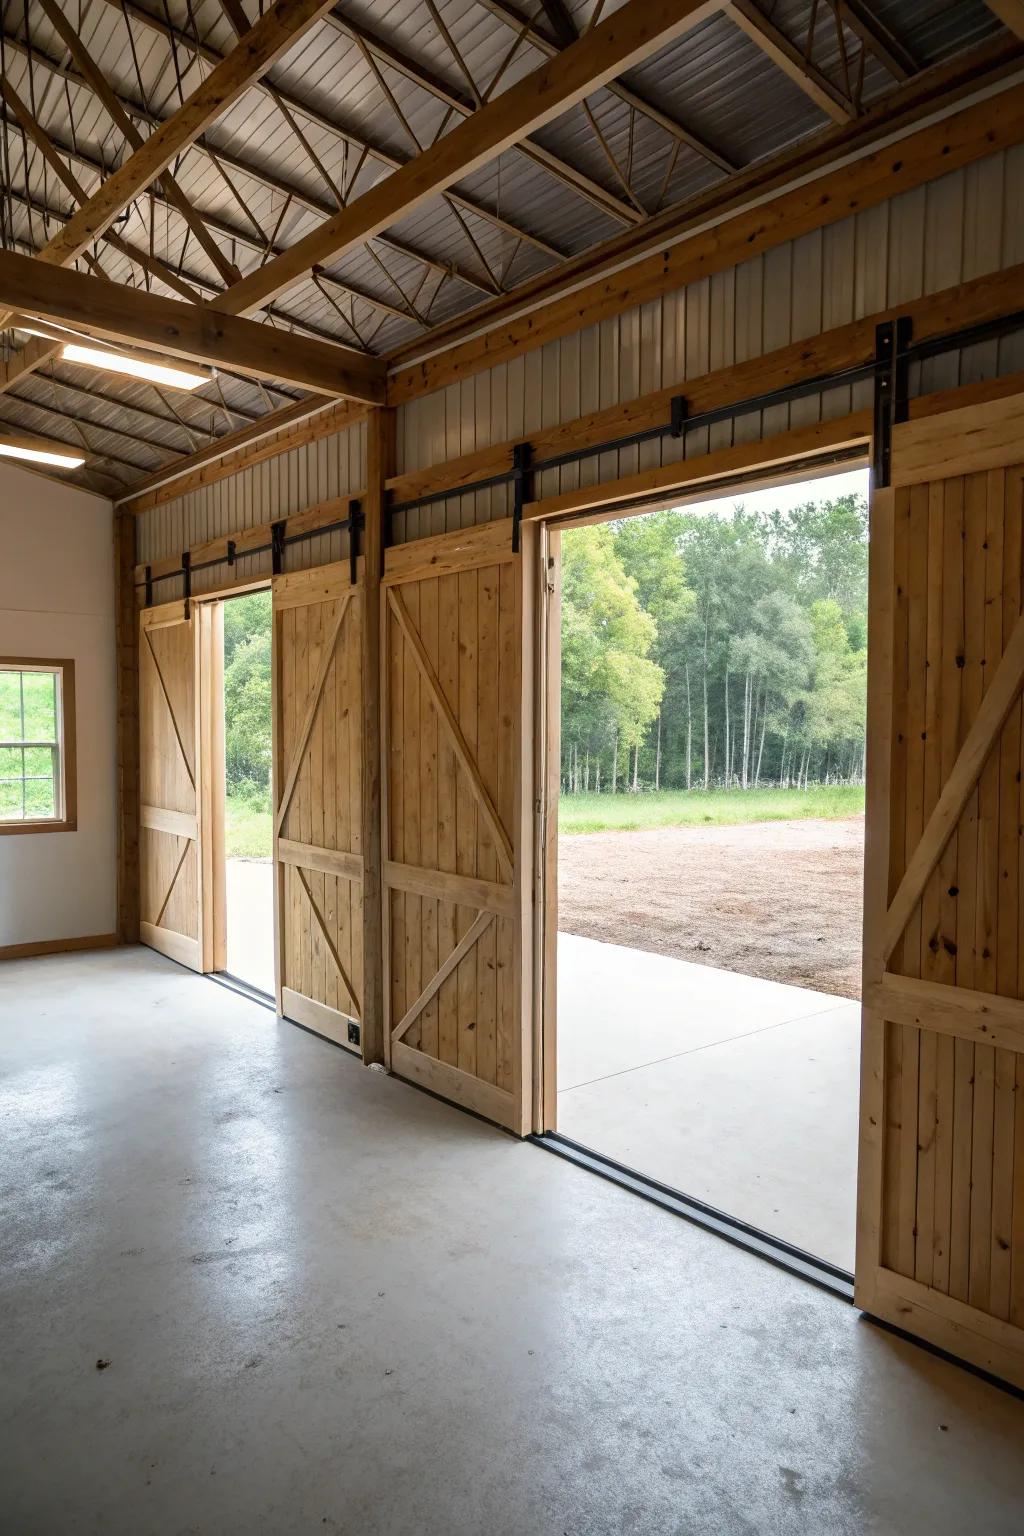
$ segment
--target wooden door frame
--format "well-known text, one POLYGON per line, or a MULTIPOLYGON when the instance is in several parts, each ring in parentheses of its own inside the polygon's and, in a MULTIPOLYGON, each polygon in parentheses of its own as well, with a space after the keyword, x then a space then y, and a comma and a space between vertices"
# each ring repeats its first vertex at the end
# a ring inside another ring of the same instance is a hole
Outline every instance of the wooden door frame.
MULTIPOLYGON (((199 624, 197 686, 198 712, 198 740, 201 766, 200 781, 199 851, 201 872, 203 973, 227 972, 226 799, 223 603, 257 591, 271 592, 270 578, 265 579, 228 584, 193 596, 189 601, 199 624)), ((271 699, 272 719, 274 706, 273 641, 271 699)), ((276 974, 277 925, 275 914, 275 970, 276 974)))
MULTIPOLYGON (((854 430, 850 418, 816 426, 817 436, 833 439, 814 454, 786 460, 786 440, 805 442, 808 429, 799 428, 778 438, 743 446, 734 454, 738 467, 734 473, 707 475, 701 470, 702 458, 681 461, 676 467, 678 488, 675 494, 660 487, 673 475, 666 467, 658 471, 659 490, 625 505, 614 501, 606 484, 548 501, 572 501, 571 511, 543 513, 523 523, 524 596, 533 593, 533 657, 524 659, 524 690, 531 679, 532 696, 524 702, 524 715, 536 737, 535 772, 539 792, 532 815, 535 856, 534 1033, 533 1133, 557 1131, 558 808, 560 791, 561 610, 560 545, 561 532, 742 493, 819 478, 828 473, 868 467, 871 437, 865 433, 866 413, 858 413, 854 430), (835 463, 837 448, 849 456, 835 463)), ((706 456, 720 466, 732 449, 706 456)))

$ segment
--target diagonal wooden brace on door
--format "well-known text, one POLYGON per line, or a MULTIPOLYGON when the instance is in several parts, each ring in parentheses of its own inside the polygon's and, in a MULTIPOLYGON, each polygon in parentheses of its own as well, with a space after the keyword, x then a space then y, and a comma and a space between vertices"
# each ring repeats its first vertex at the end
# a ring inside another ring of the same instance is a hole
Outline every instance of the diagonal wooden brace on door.
POLYGON ((443 690, 418 633, 413 625, 400 592, 396 587, 389 587, 386 594, 389 604, 440 719, 447 732, 456 758, 468 778, 473 795, 490 833, 502 871, 510 881, 514 878, 512 845, 481 775, 475 759, 443 690))
POLYGON ((886 915, 883 928, 882 959, 887 960, 901 937, 930 877, 958 823, 959 819, 1024 683, 1024 620, 1023 616, 1018 619, 943 789, 906 868, 886 915))
POLYGON ((334 942, 327 929, 326 924, 313 896, 311 888, 301 867, 293 866, 301 886, 306 896, 338 974, 354 1005, 357 1015, 361 1015, 361 1003, 354 986, 341 960, 334 942))
POLYGON ((392 1034, 392 1041, 400 1041, 440 989, 443 984, 479 940, 495 918, 494 911, 480 911, 470 928, 399 1022, 392 1034))
POLYGON ((353 594, 349 591, 340 598, 337 612, 325 647, 322 653, 315 683, 309 700, 305 717, 286 777, 281 802, 276 813, 275 832, 279 835, 289 808, 301 767, 303 758, 317 715, 329 671, 333 660, 343 621, 353 594))
POLYGON ((175 736, 192 789, 195 790, 195 776, 192 768, 189 763, 181 734, 167 687, 152 641, 149 630, 144 630, 148 647, 171 721, 175 736))

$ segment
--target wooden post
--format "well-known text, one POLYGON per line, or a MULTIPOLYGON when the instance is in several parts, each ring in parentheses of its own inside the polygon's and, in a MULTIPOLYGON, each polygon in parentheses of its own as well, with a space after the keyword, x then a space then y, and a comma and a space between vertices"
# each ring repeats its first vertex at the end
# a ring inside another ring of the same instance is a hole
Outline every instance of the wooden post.
POLYGON ((364 588, 362 641, 363 715, 362 829, 363 882, 363 966, 362 1051, 364 1064, 385 1062, 385 1017, 383 971, 383 919, 381 817, 381 579, 383 574, 385 537, 385 480, 395 473, 396 417, 394 408, 372 408, 367 419, 366 470, 364 504, 364 588))
POLYGON ((118 839, 117 844, 117 934, 120 943, 136 943, 139 939, 139 810, 138 619, 134 574, 136 559, 136 519, 130 513, 114 512, 114 543, 116 630, 117 748, 118 839))

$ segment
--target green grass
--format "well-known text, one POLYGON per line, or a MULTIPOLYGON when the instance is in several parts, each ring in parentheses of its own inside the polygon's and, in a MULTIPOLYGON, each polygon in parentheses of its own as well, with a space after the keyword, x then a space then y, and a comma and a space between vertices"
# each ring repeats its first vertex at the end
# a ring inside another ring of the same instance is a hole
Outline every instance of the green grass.
POLYGON ((233 796, 229 793, 226 798, 226 852, 228 858, 270 858, 272 853, 272 830, 270 810, 255 807, 247 800, 233 796))
POLYGON ((689 825, 720 825, 811 818, 838 819, 858 815, 864 812, 864 790, 862 786, 817 786, 805 790, 783 789, 684 791, 673 790, 639 793, 561 795, 559 807, 559 832, 567 834, 612 830, 640 830, 689 825))
MULTIPOLYGON (((810 786, 806 791, 769 789, 750 790, 662 791, 658 793, 560 796, 559 831, 566 834, 613 830, 640 830, 664 827, 713 824, 718 825, 812 818, 839 819, 864 813, 864 789, 856 786, 810 786)), ((271 812, 229 794, 226 801, 226 845, 228 857, 270 858, 272 847, 271 812)))

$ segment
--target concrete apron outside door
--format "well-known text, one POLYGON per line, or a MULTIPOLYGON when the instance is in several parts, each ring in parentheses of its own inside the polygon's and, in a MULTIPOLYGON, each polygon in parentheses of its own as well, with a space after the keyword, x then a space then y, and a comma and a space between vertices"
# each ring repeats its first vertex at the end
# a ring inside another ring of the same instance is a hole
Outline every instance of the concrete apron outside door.
POLYGON ((558 951, 558 1130, 575 1141, 853 1272, 861 1004, 843 998, 560 933, 558 951))

